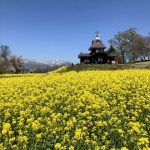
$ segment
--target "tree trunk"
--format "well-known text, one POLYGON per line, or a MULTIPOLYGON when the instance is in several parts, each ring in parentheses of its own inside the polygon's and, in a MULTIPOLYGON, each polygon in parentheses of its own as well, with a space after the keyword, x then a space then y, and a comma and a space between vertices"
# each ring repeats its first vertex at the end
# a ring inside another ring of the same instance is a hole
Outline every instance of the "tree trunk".
POLYGON ((121 53, 122 61, 123 65, 125 62, 124 51, 125 50, 121 49, 121 53))

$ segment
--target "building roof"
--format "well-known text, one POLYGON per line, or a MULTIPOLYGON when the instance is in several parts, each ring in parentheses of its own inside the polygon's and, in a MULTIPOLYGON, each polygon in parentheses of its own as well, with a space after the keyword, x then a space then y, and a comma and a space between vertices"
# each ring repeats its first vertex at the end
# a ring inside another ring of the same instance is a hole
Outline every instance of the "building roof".
POLYGON ((82 53, 82 52, 78 55, 79 59, 81 57, 92 57, 97 55, 98 56, 100 54, 104 54, 108 55, 108 52, 102 51, 101 52, 91 53, 82 53))
POLYGON ((91 53, 82 53, 82 51, 79 55, 79 57, 90 57, 93 56, 89 54, 91 53))
POLYGON ((105 49, 106 48, 104 44, 103 44, 101 40, 97 39, 96 39, 94 40, 93 40, 91 45, 89 49, 89 50, 96 49, 100 49, 98 48, 102 49, 105 49))
POLYGON ((118 57, 115 55, 108 55, 109 58, 114 57, 118 57))
POLYGON ((115 52, 109 53, 108 51, 109 57, 116 57, 116 53, 115 52))

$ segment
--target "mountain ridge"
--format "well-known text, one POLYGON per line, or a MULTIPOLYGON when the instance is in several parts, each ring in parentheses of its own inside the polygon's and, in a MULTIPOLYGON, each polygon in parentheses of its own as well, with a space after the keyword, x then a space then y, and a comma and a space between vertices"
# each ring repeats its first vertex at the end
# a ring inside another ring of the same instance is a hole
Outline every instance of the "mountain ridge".
POLYGON ((23 68, 24 72, 39 72, 37 71, 42 72, 48 72, 48 71, 56 69, 62 66, 66 66, 64 65, 68 66, 72 65, 72 62, 60 60, 42 60, 28 59, 24 59, 24 61, 23 68))

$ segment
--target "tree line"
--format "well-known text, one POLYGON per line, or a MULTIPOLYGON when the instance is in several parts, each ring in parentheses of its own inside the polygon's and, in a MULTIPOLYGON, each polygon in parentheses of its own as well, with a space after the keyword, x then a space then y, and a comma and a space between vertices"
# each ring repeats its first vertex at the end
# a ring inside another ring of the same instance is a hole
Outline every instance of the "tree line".
POLYGON ((22 73, 23 69, 23 66, 24 62, 21 56, 13 55, 12 55, 9 47, 5 45, 1 45, 0 48, 0 73, 22 73))
MULTIPOLYGON (((150 33, 146 36, 141 35, 138 33, 136 28, 129 28, 128 30, 121 32, 117 32, 119 33, 115 34, 113 38, 109 40, 110 45, 111 43, 111 48, 113 45, 114 49, 114 50, 120 59, 121 61, 121 63, 126 63, 127 59, 129 63, 130 62, 136 62, 138 60, 142 61, 149 60, 150 60, 150 33)), ((109 49, 112 50, 112 48, 109 49)))

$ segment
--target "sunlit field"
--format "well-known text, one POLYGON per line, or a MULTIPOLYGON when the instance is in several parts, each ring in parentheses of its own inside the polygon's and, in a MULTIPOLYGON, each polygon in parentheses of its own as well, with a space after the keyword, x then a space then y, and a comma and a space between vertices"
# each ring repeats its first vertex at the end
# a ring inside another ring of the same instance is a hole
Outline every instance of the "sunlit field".
POLYGON ((73 71, 62 73, 53 72, 46 74, 13 75, 0 75, 0 150, 6 149, 9 150, 54 150, 104 150, 117 149, 126 150, 128 149, 133 150, 150 149, 150 70, 129 70, 107 71, 85 71, 77 72, 73 71))

